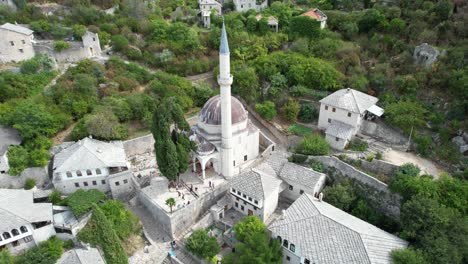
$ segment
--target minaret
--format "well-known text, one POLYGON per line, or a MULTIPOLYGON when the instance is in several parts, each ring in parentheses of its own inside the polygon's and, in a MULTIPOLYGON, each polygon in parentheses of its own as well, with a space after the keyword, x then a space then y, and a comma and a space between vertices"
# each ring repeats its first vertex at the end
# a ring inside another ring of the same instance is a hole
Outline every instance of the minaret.
POLYGON ((222 135, 221 144, 221 169, 223 177, 229 178, 233 176, 234 166, 232 143, 232 127, 231 104, 231 85, 233 82, 233 78, 230 72, 230 55, 228 42, 224 22, 223 22, 219 54, 220 68, 220 72, 218 78, 218 83, 220 86, 221 108, 221 122, 222 130, 221 137, 222 135))

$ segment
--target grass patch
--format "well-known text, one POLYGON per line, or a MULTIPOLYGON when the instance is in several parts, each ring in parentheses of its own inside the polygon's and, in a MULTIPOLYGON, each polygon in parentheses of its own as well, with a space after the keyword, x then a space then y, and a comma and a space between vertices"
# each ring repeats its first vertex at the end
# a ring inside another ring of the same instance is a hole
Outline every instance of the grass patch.
POLYGON ((304 136, 309 135, 313 133, 313 130, 309 128, 302 125, 296 124, 289 126, 287 130, 288 132, 289 133, 300 136, 304 136))

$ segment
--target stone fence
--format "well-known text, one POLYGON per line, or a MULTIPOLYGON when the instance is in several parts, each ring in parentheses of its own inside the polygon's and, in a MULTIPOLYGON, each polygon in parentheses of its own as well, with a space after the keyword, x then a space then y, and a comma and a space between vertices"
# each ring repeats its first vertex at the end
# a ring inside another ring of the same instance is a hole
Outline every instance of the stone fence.
POLYGON ((382 174, 391 177, 394 175, 399 166, 385 161, 381 160, 374 159, 370 162, 366 160, 360 159, 360 163, 363 169, 377 174, 382 174))
POLYGON ((30 167, 32 168, 27 168, 18 176, 11 176, 8 174, 0 174, 0 188, 10 188, 19 189, 23 188, 26 180, 30 178, 35 180, 37 186, 42 186, 47 185, 50 181, 47 171, 47 167, 30 167))
POLYGON ((401 132, 389 126, 382 122, 383 121, 378 120, 374 122, 363 120, 359 133, 365 135, 370 136, 388 144, 390 144, 392 148, 398 148, 399 146, 406 145, 409 139, 401 132))
POLYGON ((332 156, 309 156, 308 160, 313 160, 321 162, 328 171, 328 175, 334 178, 350 178, 358 189, 365 193, 368 200, 372 205, 386 215, 393 218, 398 219, 400 215, 401 197, 397 194, 391 192, 386 184, 375 178, 332 156))
POLYGON ((124 141, 123 143, 126 156, 130 157, 147 153, 155 151, 154 150, 154 141, 155 143, 152 133, 147 135, 136 138, 124 141))

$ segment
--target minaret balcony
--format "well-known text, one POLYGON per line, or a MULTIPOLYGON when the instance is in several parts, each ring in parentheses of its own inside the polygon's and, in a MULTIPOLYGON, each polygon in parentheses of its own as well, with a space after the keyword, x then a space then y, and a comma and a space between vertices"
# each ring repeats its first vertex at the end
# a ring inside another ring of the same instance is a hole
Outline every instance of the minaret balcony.
POLYGON ((233 81, 233 77, 230 73, 228 77, 220 77, 222 76, 218 75, 218 84, 222 86, 228 86, 232 85, 233 81))

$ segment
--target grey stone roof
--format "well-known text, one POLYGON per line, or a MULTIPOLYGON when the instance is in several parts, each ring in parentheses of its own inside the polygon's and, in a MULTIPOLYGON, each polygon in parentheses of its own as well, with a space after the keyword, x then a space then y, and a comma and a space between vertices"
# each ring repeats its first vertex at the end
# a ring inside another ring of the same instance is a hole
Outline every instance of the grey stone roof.
POLYGON ((331 124, 328 126, 325 132, 328 135, 342 139, 349 139, 353 136, 353 132, 354 128, 350 125, 336 120, 332 120, 331 124))
POLYGON ((229 54, 229 47, 228 43, 226 30, 225 27, 224 21, 223 21, 221 37, 220 44, 220 48, 219 53, 222 54, 229 54))
POLYGON ((363 114, 370 107, 378 102, 378 98, 369 95, 353 89, 348 88, 346 89, 341 89, 320 100, 321 103, 346 110, 355 113, 363 114))
POLYGON ((280 175, 282 169, 285 164, 288 163, 287 155, 288 154, 280 151, 278 151, 273 153, 264 161, 275 171, 276 175, 280 175))
POLYGON ((10 23, 6 23, 1 26, 0 27, 2 29, 8 30, 11 31, 22 34, 26 35, 30 35, 33 34, 33 31, 27 28, 22 26, 16 25, 10 23))
POLYGON ((54 171, 58 172, 73 171, 87 169, 93 169, 107 167, 125 167, 127 166, 125 153, 122 141, 105 142, 89 138, 85 138, 72 145, 67 147, 55 155, 54 160, 54 171))
POLYGON ((284 166, 280 173, 280 177, 287 182, 293 181, 309 188, 314 189, 317 184, 321 179, 325 178, 325 174, 317 172, 309 168, 303 166, 288 162, 284 166))
POLYGON ((242 194, 245 194, 257 200, 263 200, 281 184, 281 182, 273 177, 260 172, 251 170, 243 173, 236 177, 232 180, 231 187, 242 192, 242 194))
POLYGON ((10 145, 19 145, 21 142, 21 138, 17 130, 10 128, 0 126, 0 156, 4 154, 7 150, 10 145))
POLYGON ((269 227, 271 231, 294 244, 301 254, 313 263, 342 264, 342 263, 359 264, 391 264, 390 252, 395 249, 405 248, 409 243, 341 210, 325 202, 321 202, 317 199, 305 193, 299 198, 286 210, 285 215, 278 220, 272 223, 269 227))
POLYGON ((79 248, 78 249, 74 249, 64 252, 60 259, 57 262, 57 264, 105 264, 105 262, 102 257, 100 253, 96 248, 91 247, 87 249, 83 249, 79 248))
POLYGON ((18 228, 23 225, 29 223, 47 221, 52 221, 53 219, 52 203, 33 203, 33 190, 4 189, 0 189, 0 232, 9 231, 14 228, 18 228))
POLYGON ((213 0, 202 0, 198 2, 200 3, 199 4, 200 6, 205 5, 213 5, 222 6, 221 3, 217 2, 219 1, 213 0))

